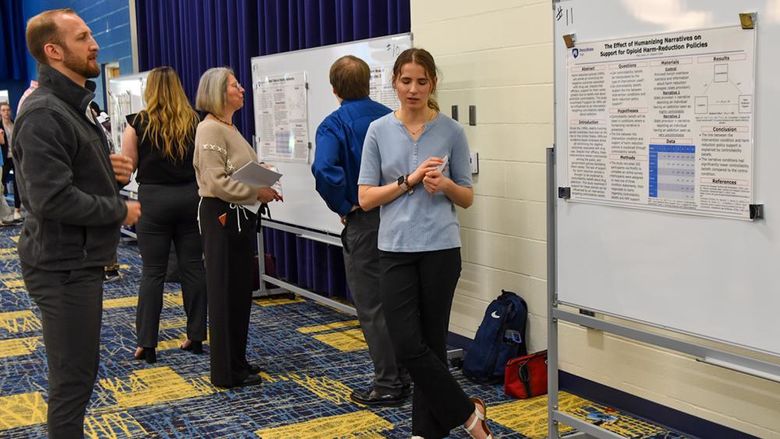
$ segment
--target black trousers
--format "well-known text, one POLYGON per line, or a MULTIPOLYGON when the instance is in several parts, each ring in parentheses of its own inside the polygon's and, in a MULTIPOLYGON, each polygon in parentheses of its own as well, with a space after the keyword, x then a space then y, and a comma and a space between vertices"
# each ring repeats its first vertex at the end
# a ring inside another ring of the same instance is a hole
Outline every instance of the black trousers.
POLYGON ((408 370, 414 383, 412 418, 412 434, 431 439, 447 437, 452 428, 464 424, 474 410, 474 406, 450 373, 447 362, 446 343, 452 301, 461 270, 460 248, 446 250, 412 253, 380 252, 381 279, 380 287, 386 320, 397 358, 408 370))
POLYGON ((381 294, 377 287, 380 280, 379 252, 377 244, 379 221, 379 208, 366 212, 358 209, 349 214, 341 236, 347 280, 360 324, 374 368, 374 376, 373 387, 382 393, 401 394, 404 382, 408 383, 409 377, 405 370, 400 369, 395 357, 382 306, 381 294))
POLYGON ((21 201, 17 184, 14 171, 14 176, 10 176, 10 172, 14 170, 13 158, 6 158, 3 164, 2 169, 2 181, 4 192, 4 194, 8 194, 8 182, 12 183, 13 187, 13 191, 14 207, 17 209, 21 208, 21 201))
POLYGON ((257 216, 249 211, 215 198, 203 198, 200 207, 200 225, 205 259, 208 305, 211 381, 215 386, 230 387, 241 383, 249 374, 249 364, 246 359, 246 352, 250 312, 252 301, 252 282, 254 246, 256 236, 257 216), (224 214, 224 225, 219 219, 224 214))
POLYGON ((46 349, 48 368, 48 416, 47 421, 49 438, 83 438, 83 424, 86 408, 92 393, 98 369, 103 290, 102 280, 104 267, 93 267, 69 271, 45 271, 22 263, 22 273, 27 290, 41 311, 44 344, 46 349))
POLYGON ((180 275, 184 307, 187 317, 187 338, 196 341, 203 341, 206 337, 206 316, 207 304, 205 272, 203 265, 203 254, 197 220, 197 211, 199 199, 197 183, 184 184, 186 185, 159 185, 141 184, 139 188, 139 200, 143 208, 143 213, 136 228, 139 247, 143 263, 136 319, 136 327, 139 346, 152 348, 157 346, 160 316, 163 304, 163 295, 164 283, 167 272, 171 242, 175 243, 175 249, 180 275))

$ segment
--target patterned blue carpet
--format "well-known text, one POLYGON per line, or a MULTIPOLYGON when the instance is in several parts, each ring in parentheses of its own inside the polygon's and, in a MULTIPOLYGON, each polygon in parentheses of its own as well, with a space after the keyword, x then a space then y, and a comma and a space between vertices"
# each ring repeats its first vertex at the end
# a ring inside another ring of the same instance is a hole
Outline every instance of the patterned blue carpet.
MULTIPOLYGON (((410 437, 410 402, 399 408, 368 409, 351 402, 348 397, 352 389, 363 388, 371 379, 371 365, 356 319, 310 301, 281 299, 261 299, 252 308, 249 347, 250 362, 262 366, 264 385, 230 390, 215 389, 208 381, 208 353, 198 356, 177 349, 184 336, 185 321, 178 284, 167 284, 157 364, 149 365, 132 359, 135 342, 134 321, 137 289, 140 279, 140 259, 135 244, 122 244, 119 249, 122 279, 105 285, 104 309, 99 377, 87 414, 86 434, 94 438, 353 438, 410 437)), ((46 392, 46 365, 38 311, 24 289, 15 248, 20 226, 0 228, 0 438, 36 438, 45 436, 46 392)), ((504 396, 502 386, 477 386, 467 381, 456 370, 455 375, 469 394, 481 397, 487 402, 495 436, 505 438, 544 437, 546 430, 546 396, 526 401, 513 401, 504 396)), ((561 406, 586 419, 594 413, 608 413, 615 428, 634 437, 682 437, 661 428, 620 415, 614 410, 562 393, 561 406)), ((469 435, 460 429, 453 431, 452 438, 465 438, 469 435)))

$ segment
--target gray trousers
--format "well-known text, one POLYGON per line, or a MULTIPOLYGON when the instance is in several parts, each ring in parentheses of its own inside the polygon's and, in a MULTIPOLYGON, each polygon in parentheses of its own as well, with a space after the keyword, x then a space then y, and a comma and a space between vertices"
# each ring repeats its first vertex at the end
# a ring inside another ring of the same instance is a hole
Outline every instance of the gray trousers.
POLYGON ((67 271, 45 271, 22 263, 22 272, 27 290, 41 311, 44 344, 46 349, 48 368, 48 417, 47 421, 49 438, 83 438, 83 424, 86 408, 93 390, 98 368, 99 356, 103 287, 102 283, 103 267, 93 267, 67 271))
POLYGON ((360 325, 367 343, 370 356, 375 369, 374 388, 381 392, 397 394, 401 392, 403 384, 410 381, 407 372, 399 370, 382 307, 379 285, 380 270, 377 244, 379 221, 379 208, 367 212, 358 209, 347 215, 347 223, 341 236, 347 281, 350 289, 360 325))

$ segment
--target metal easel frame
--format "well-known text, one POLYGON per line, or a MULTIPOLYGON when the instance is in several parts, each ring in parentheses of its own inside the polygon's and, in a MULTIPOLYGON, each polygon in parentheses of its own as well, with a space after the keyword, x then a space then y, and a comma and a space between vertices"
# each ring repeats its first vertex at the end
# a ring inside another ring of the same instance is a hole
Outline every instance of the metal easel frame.
MULTIPOLYGON (((686 354, 702 362, 772 381, 780 382, 780 364, 761 360, 753 357, 702 345, 661 334, 680 332, 644 323, 644 327, 664 330, 654 332, 600 319, 590 310, 584 313, 576 313, 560 309, 560 305, 582 308, 576 304, 558 302, 557 289, 557 242, 556 238, 557 216, 556 152, 554 147, 547 149, 546 155, 547 171, 547 251, 548 258, 547 283, 548 304, 547 308, 548 350, 548 438, 560 439, 558 425, 562 422, 577 429, 580 436, 603 438, 621 438, 622 436, 576 418, 559 410, 558 399, 559 384, 558 373, 558 321, 564 321, 613 334, 636 341, 686 354)), ((756 12, 739 13, 740 23, 744 29, 753 29, 756 16, 756 12)), ((563 36, 567 47, 573 46, 576 39, 574 34, 563 36)), ((553 10, 560 0, 553 0, 553 10)), ((697 337, 684 334, 694 341, 697 337)), ((747 353, 748 348, 736 347, 747 353)), ((558 63, 557 57, 554 57, 554 66, 558 63)), ((626 321, 625 317, 613 316, 626 321)), ((554 83, 554 90, 559 86, 554 83)), ((729 344, 721 343, 724 347, 729 344)))
POLYGON ((611 439, 624 437, 574 417, 559 410, 558 401, 559 382, 558 375, 558 321, 565 321, 613 334, 647 344, 672 350, 689 355, 700 361, 768 380, 780 382, 780 365, 710 347, 704 346, 613 322, 606 321, 593 316, 559 309, 559 305, 579 307, 575 304, 565 304, 558 302, 557 291, 557 246, 556 235, 557 219, 556 214, 557 192, 555 168, 556 157, 554 148, 548 148, 546 153, 547 171, 547 230, 548 278, 547 287, 548 305, 547 309, 548 351, 548 438, 555 439, 560 438, 558 426, 561 422, 574 428, 587 437, 611 439))
MULTIPOLYGON (((330 307, 352 316, 356 316, 356 311, 352 306, 336 301, 277 278, 270 276, 265 273, 264 258, 259 256, 264 255, 264 242, 262 230, 257 233, 258 256, 258 264, 260 281, 259 289, 255 291, 255 298, 273 295, 284 294, 288 292, 294 293, 330 307), (266 281, 280 288, 268 289, 264 286, 266 281)), ((324 243, 341 247, 340 240, 329 234, 316 232, 277 222, 263 217, 261 226, 292 233, 305 238, 324 243)))

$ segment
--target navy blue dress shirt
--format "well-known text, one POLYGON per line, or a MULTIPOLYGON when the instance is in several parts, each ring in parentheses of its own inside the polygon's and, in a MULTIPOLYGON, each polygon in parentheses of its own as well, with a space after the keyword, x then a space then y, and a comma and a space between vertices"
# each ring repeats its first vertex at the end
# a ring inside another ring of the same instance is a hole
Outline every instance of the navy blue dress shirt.
POLYGON ((353 206, 358 205, 358 187, 357 182, 361 164, 361 158, 364 140, 369 126, 373 121, 391 112, 389 108, 366 97, 358 100, 344 100, 339 108, 324 119, 317 129, 315 155, 312 170, 316 183, 316 189, 331 210, 343 217, 350 212, 353 206))

